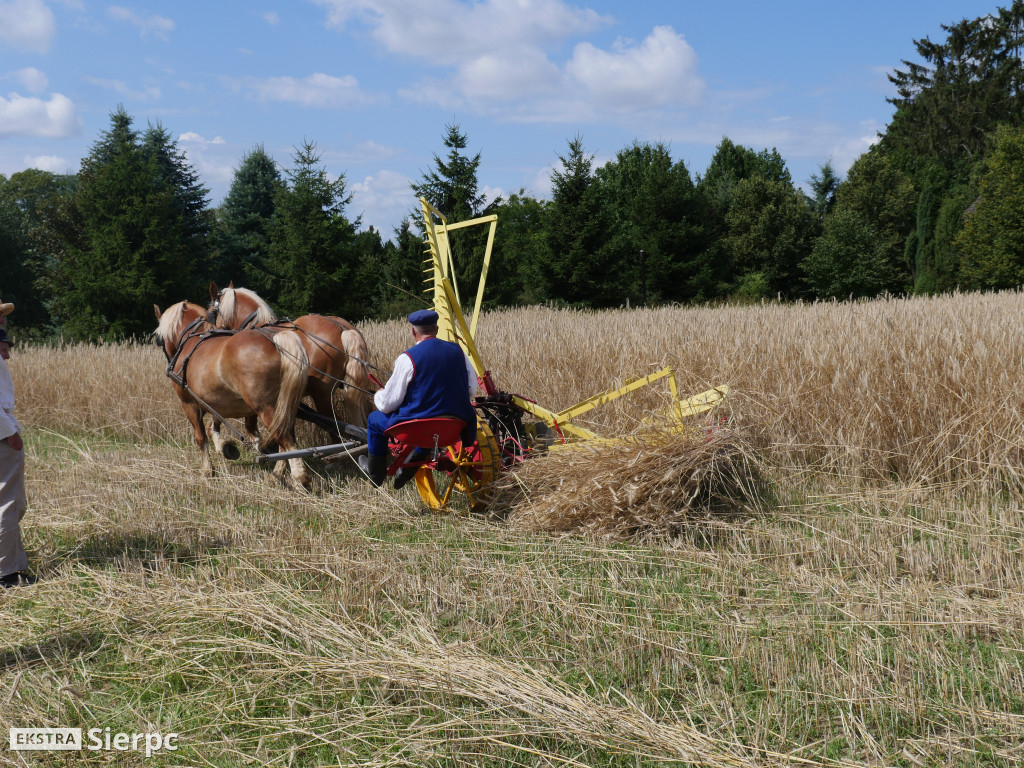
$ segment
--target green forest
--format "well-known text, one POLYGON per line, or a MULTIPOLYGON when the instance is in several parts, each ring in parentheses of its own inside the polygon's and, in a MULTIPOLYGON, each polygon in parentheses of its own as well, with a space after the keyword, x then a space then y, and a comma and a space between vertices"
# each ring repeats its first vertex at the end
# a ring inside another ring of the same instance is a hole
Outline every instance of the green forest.
MULTIPOLYGON (((211 208, 206 187, 167 129, 158 124, 141 129, 123 107, 116 109, 75 176, 30 169, 0 179, 0 247, 4 262, 3 300, 17 303, 11 334, 25 339, 108 340, 149 335, 153 327, 153 308, 186 298, 205 302, 209 281, 255 288, 286 316, 317 312, 358 319, 392 317, 421 305, 423 242, 412 205, 422 195, 455 222, 491 213, 499 216, 488 293, 491 307, 538 303, 581 308, 687 303, 836 299, 1012 288, 1024 283, 1024 111, 1021 46, 1024 41, 1024 0, 987 16, 943 27, 944 41, 914 40, 917 56, 888 75, 895 88, 892 119, 871 149, 854 162, 843 179, 827 161, 799 189, 777 149, 744 147, 723 136, 707 168, 697 172, 672 158, 669 145, 635 142, 599 168, 580 135, 568 138, 552 176, 551 199, 536 199, 524 191, 488 202, 480 192, 479 174, 487 168, 458 124, 447 125, 431 167, 410 189, 410 216, 389 236, 349 217, 345 175, 332 180, 313 142, 305 141, 283 165, 258 145, 241 158, 221 207, 211 208)), ((455 242, 460 280, 473 279, 484 243, 467 240, 455 242)))

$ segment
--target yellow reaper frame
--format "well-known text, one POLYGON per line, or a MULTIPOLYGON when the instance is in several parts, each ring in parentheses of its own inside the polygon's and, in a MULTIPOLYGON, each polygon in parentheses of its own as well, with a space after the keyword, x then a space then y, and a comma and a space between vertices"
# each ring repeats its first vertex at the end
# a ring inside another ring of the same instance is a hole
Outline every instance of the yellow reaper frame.
MULTIPOLYGON (((618 388, 599 393, 571 407, 555 412, 519 396, 499 393, 476 347, 476 331, 493 248, 497 217, 492 215, 450 224, 442 213, 421 196, 420 200, 427 244, 425 266, 427 290, 439 315, 439 337, 459 343, 471 361, 488 397, 503 395, 509 404, 531 415, 560 437, 557 442, 548 442, 548 447, 553 449, 575 440, 603 440, 597 434, 573 422, 576 418, 591 410, 660 380, 666 380, 672 396, 669 418, 682 428, 685 418, 707 412, 715 408, 729 392, 725 385, 680 400, 674 369, 667 367, 641 378, 633 379, 618 388), (488 226, 487 237, 471 322, 466 323, 456 280, 450 237, 453 232, 475 226, 488 226)), ((528 444, 519 446, 525 449, 534 447, 537 436, 535 425, 522 425, 523 434, 528 444)))

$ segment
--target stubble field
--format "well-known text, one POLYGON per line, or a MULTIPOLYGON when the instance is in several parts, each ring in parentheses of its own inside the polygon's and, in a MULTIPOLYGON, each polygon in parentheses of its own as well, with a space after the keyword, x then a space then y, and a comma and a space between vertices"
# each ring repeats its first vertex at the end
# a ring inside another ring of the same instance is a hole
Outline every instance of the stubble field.
MULTIPOLYGON (((1010 293, 861 303, 580 312, 537 308, 489 313, 481 319, 477 341, 500 386, 556 409, 671 364, 685 393, 729 384, 724 431, 745 493, 728 510, 670 501, 700 459, 672 441, 538 459, 526 466, 501 514, 425 513, 413 486, 395 494, 373 490, 345 463, 319 471, 309 495, 272 486, 263 468, 215 459, 218 477, 206 480, 153 344, 15 349, 10 364, 26 439, 30 506, 23 527, 38 585, 1 594, 0 728, 58 726, 179 734, 180 749, 152 755, 84 751, 71 762, 128 765, 529 765, 798 765, 1013 766, 1024 760, 1024 393, 1024 294, 1010 293)), ((660 388, 594 412, 593 429, 607 435, 633 434, 642 418, 667 402, 660 388)), ((404 323, 363 326, 375 362, 385 368, 407 342, 404 323)), ((60 754, 3 751, 4 764, 69 765, 60 754)), ((324 437, 305 427, 304 444, 324 437)))

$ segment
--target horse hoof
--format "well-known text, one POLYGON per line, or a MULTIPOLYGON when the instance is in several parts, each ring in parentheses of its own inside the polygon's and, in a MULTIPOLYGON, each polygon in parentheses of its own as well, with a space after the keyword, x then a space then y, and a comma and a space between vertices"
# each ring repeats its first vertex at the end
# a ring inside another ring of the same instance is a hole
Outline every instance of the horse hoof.
POLYGON ((222 448, 221 452, 225 459, 232 461, 235 461, 239 459, 241 455, 240 451, 237 445, 233 443, 225 443, 222 448))

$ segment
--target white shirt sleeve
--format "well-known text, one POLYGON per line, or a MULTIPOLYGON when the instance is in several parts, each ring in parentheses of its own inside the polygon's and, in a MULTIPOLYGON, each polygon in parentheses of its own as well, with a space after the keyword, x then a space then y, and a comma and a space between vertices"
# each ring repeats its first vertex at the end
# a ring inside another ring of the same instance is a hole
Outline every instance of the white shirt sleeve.
POLYGON ((474 399, 478 388, 478 378, 471 362, 468 356, 465 357, 468 376, 468 385, 469 397, 471 401, 474 399))
POLYGON ((375 393, 374 402, 378 410, 386 414, 395 411, 402 403, 405 397, 408 386, 413 377, 415 370, 411 359, 408 354, 402 353, 394 362, 392 374, 384 388, 375 393))
POLYGON ((21 431, 20 425, 13 414, 14 402, 14 394, 13 383, 5 361, 0 357, 0 441, 10 436, 21 431))

